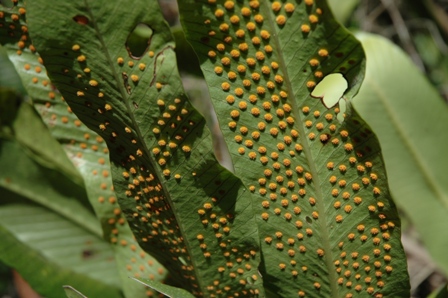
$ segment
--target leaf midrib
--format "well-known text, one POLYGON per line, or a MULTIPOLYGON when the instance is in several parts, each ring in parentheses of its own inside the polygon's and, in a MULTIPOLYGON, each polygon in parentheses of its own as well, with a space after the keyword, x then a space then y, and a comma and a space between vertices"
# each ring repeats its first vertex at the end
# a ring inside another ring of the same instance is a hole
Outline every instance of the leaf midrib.
MULTIPOLYGON (((268 21, 275 34, 272 34, 271 39, 274 43, 278 51, 279 67, 285 75, 285 79, 284 81, 288 94, 291 99, 290 102, 292 106, 292 113, 298 121, 297 127, 302 140, 303 151, 308 162, 313 179, 315 185, 320 186, 321 182, 314 162, 308 142, 305 137, 305 131, 296 101, 289 75, 281 48, 275 21, 273 20, 272 15, 268 9, 269 1, 265 0, 265 5, 261 5, 260 8, 268 21)), ((315 187, 317 204, 317 208, 319 212, 319 224, 321 228, 323 244, 322 244, 325 254, 324 259, 327 267, 331 293, 333 297, 339 297, 339 291, 337 285, 337 277, 332 265, 333 256, 330 241, 330 236, 325 223, 327 222, 324 201, 324 197, 320 187, 315 187)))
MULTIPOLYGON (((181 235, 187 235, 181 222, 178 217, 178 213, 169 193, 166 189, 166 184, 164 180, 160 179, 161 173, 157 170, 157 166, 151 157, 150 151, 147 146, 133 113, 130 103, 127 97, 127 91, 120 83, 120 76, 116 71, 114 65, 115 65, 109 53, 108 49, 99 29, 96 20, 88 3, 88 0, 84 0, 84 3, 92 21, 93 26, 99 41, 104 50, 103 52, 109 65, 116 82, 126 107, 129 116, 133 125, 138 138, 141 142, 142 147, 148 157, 147 159, 151 165, 153 170, 157 175, 159 182, 162 186, 162 190, 166 199, 167 199, 170 205, 177 222, 181 235)), ((195 279, 200 285, 200 289, 205 289, 201 276, 197 270, 195 258, 190 258, 193 265, 193 269, 197 278, 195 279)), ((185 245, 188 251, 190 256, 192 256, 191 252, 192 250, 188 238, 183 236, 185 245)), ((153 59, 157 59, 157 54, 153 59)), ((153 61, 156 65, 157 60, 153 61)), ((155 67, 153 71, 156 71, 155 67)))

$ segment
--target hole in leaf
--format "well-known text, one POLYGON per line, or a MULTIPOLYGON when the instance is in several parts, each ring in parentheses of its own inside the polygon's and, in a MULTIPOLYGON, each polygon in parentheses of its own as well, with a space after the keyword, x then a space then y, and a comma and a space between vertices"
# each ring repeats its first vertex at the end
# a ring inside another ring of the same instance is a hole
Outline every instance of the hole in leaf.
POLYGON ((89 19, 86 16, 82 15, 76 15, 74 18, 73 16, 73 20, 77 23, 81 25, 86 25, 89 23, 89 19))
POLYGON ((126 41, 126 48, 130 57, 134 59, 140 59, 148 49, 150 45, 152 36, 153 36, 153 30, 147 25, 142 23, 137 25, 129 35, 126 41))
POLYGON ((340 112, 337 116, 338 121, 342 123, 344 119, 343 115, 346 110, 346 103, 343 97, 344 92, 348 89, 348 83, 344 76, 340 73, 333 73, 326 76, 319 82, 311 93, 311 97, 320 98, 322 102, 327 109, 333 108, 335 106, 339 103, 340 112))
POLYGON ((338 103, 345 91, 349 87, 347 81, 341 73, 335 73, 327 75, 323 79, 323 80, 318 83, 312 92, 310 96, 317 98, 321 98, 322 102, 328 109, 334 107, 338 103))
POLYGON ((306 221, 310 224, 312 224, 313 221, 311 217, 307 216, 306 217, 306 221))

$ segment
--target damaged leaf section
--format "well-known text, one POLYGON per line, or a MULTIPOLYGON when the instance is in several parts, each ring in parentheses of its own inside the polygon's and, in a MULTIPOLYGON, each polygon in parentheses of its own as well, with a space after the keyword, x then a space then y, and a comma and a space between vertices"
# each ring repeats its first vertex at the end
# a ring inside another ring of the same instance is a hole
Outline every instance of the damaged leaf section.
POLYGON ((345 99, 343 97, 344 92, 347 90, 348 86, 347 80, 339 73, 333 73, 326 76, 317 84, 311 93, 311 97, 320 98, 327 109, 333 108, 335 106, 339 103, 339 112, 337 116, 338 120, 342 123, 346 109, 345 99))
POLYGON ((322 81, 320 81, 311 93, 311 96, 322 99, 324 105, 329 109, 335 106, 339 101, 348 87, 348 84, 342 74, 337 73, 335 74, 330 74, 324 77, 322 81))
POLYGON ((148 49, 151 43, 151 39, 153 35, 153 31, 148 25, 144 24, 138 24, 134 29, 129 35, 126 41, 126 47, 128 51, 130 57, 137 60, 142 58, 142 57, 148 49))

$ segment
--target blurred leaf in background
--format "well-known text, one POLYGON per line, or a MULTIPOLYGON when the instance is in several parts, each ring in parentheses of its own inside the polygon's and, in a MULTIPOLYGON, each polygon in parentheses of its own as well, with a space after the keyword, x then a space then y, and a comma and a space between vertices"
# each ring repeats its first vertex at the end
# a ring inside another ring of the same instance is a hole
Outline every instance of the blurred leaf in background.
POLYGON ((335 18, 342 24, 346 24, 346 23, 350 18, 352 14, 352 13, 361 0, 343 0, 345 1, 337 0, 328 0, 328 3, 331 8, 335 18))
POLYGON ((110 247, 102 240, 100 227, 91 209, 84 205, 80 199, 86 198, 85 190, 62 173, 57 166, 46 161, 42 162, 42 151, 54 149, 56 163, 58 155, 67 159, 65 152, 58 152, 59 144, 53 140, 52 145, 47 141, 52 140, 48 131, 41 121, 40 117, 29 104, 25 102, 13 91, 1 89, 0 96, 2 105, 0 114, 2 121, 0 140, 0 168, 7 169, 0 172, 0 231, 2 242, 0 257, 2 261, 19 271, 35 290, 48 297, 60 297, 62 292, 61 283, 72 282, 93 295, 101 293, 116 297, 120 297, 120 291, 117 287, 117 272, 110 247), (27 131, 34 132, 44 144, 40 147, 36 142, 30 149, 27 131), (102 283, 104 277, 107 283, 102 283))
POLYGON ((431 82, 438 90, 444 100, 448 101, 448 48, 447 44, 448 38, 448 3, 444 0, 403 1, 395 0, 352 0, 346 1, 328 0, 337 19, 353 31, 360 31, 375 33, 387 38, 403 49, 408 55, 417 67, 427 75, 431 82))

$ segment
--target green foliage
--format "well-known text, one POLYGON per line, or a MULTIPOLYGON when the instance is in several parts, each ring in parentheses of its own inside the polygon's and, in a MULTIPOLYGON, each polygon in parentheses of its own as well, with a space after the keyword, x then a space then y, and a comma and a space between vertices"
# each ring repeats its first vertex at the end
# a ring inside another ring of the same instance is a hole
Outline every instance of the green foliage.
MULTIPOLYGON (((322 296, 344 296, 354 289, 341 286, 350 281, 356 287, 355 274, 359 273, 363 279, 371 275, 361 268, 371 266, 362 262, 362 257, 377 259, 389 253, 376 233, 382 230, 391 245, 401 250, 397 215, 389 196, 377 140, 355 111, 348 105, 345 120, 342 124, 335 119, 340 106, 325 107, 320 100, 309 96, 314 85, 329 73, 341 72, 349 82, 350 89, 344 94, 348 100, 356 92, 363 74, 363 53, 359 44, 347 31, 335 23, 324 1, 306 7, 306 3, 299 4, 292 13, 293 5, 276 3, 267 6, 253 2, 224 7, 220 4, 216 6, 192 1, 183 1, 178 4, 187 37, 197 53, 210 90, 212 100, 235 167, 235 172, 253 193, 258 220, 264 259, 261 268, 267 287, 274 286, 274 291, 285 297, 296 295, 300 291, 311 294, 318 288, 322 296), (360 269, 346 272, 346 278, 336 264, 345 263, 360 269), (289 238, 296 245, 294 250, 288 247, 289 238), (360 256, 349 261, 344 255, 360 256), (303 270, 303 266, 312 270, 311 274, 303 270), (387 220, 395 229, 388 229, 387 220), (224 31, 222 24, 230 24, 224 31), (288 190, 288 181, 294 182, 288 190), (291 259, 297 262, 295 266, 291 265, 291 259)), ((386 279, 384 289, 397 296, 406 295, 402 283, 407 283, 405 266, 398 265, 399 270, 386 279)), ((405 259, 399 254, 392 257, 400 264, 405 259)))
POLYGON ((448 136, 445 131, 448 126, 448 107, 427 80, 406 56, 395 46, 383 38, 365 34, 357 34, 358 38, 361 40, 369 58, 366 76, 362 88, 353 101, 355 107, 377 133, 381 143, 393 196, 398 204, 406 213, 415 225, 429 251, 441 269, 448 275, 448 258, 444 249, 448 242, 447 228, 448 224, 448 187, 444 172, 448 165, 445 149, 448 144, 448 136))
POLYGON ((2 66, 2 70, 0 73, 0 87, 14 90, 24 96, 25 92, 18 75, 14 68, 14 66, 9 59, 5 49, 0 46, 0 65, 2 66))
POLYGON ((328 3, 333 13, 336 20, 342 24, 346 23, 347 21, 350 17, 353 11, 360 2, 360 0, 347 0, 343 1, 333 0, 328 0, 328 3))
POLYGON ((64 167, 70 168, 71 164, 54 139, 49 135, 38 116, 29 104, 22 102, 20 97, 10 91, 1 89, 0 95, 1 99, 1 112, 0 117, 1 121, 2 157, 0 161, 0 166, 4 169, 26 169, 26 171, 0 171, 0 185, 4 191, 16 193, 21 196, 54 210, 58 210, 63 215, 71 219, 87 229, 95 233, 99 232, 98 226, 90 211, 86 207, 86 197, 83 189, 69 178, 53 170, 59 166, 58 161, 66 159, 64 167), (53 154, 54 161, 47 159, 49 152, 53 154))
POLYGON ((0 294, 1 292, 4 296, 4 293, 7 293, 11 291, 10 283, 11 283, 12 276, 10 268, 5 264, 4 263, 0 263, 0 294))
POLYGON ((154 289, 163 294, 167 297, 178 298, 193 298, 195 297, 188 292, 182 289, 173 287, 157 282, 145 279, 133 278, 134 280, 138 282, 154 289))
MULTIPOLYGON (((113 252, 108 251, 109 257, 115 257, 116 263, 112 262, 113 267, 108 272, 115 277, 106 279, 115 285, 121 284, 125 295, 131 297, 146 297, 146 289, 129 280, 129 274, 139 276, 143 273, 145 277, 163 281, 167 271, 156 261, 139 248, 117 204, 111 181, 107 149, 102 138, 98 136, 81 123, 63 100, 61 96, 50 83, 42 64, 42 60, 35 51, 28 49, 23 50, 25 44, 7 39, 5 44, 9 56, 16 67, 28 93, 32 95, 34 105, 40 115, 39 117, 29 104, 21 104, 18 112, 2 108, 2 112, 13 121, 4 137, 16 139, 23 147, 5 149, 0 162, 4 168, 18 169, 8 173, 4 172, 5 180, 1 180, 5 188, 25 196, 29 199, 39 203, 73 220, 99 236, 102 234, 106 241, 110 243, 113 252), (94 208, 97 220, 86 210, 94 208), (22 157, 32 153, 34 161, 22 157), (60 175, 65 172, 69 178, 64 180, 60 175), (77 207, 80 201, 84 202, 85 207, 77 207), (27 175, 25 180, 23 169, 28 169, 27 175), (103 227, 102 233, 98 224, 98 219, 103 227), (17 166, 17 159, 22 163, 17 166), (121 283, 118 279, 117 272, 121 279, 121 283), (78 185, 72 185, 74 180, 78 185), (41 116, 45 124, 40 121, 41 116)), ((13 95, 9 94, 2 102, 14 106, 13 95)), ((36 284, 42 284, 46 281, 35 277, 30 283, 37 289, 36 284)), ((61 289, 59 284, 57 290, 51 289, 46 295, 60 293, 61 289)), ((88 294, 88 283, 77 286, 88 294)), ((56 248, 64 252, 64 246, 56 248)), ((53 234, 55 240, 61 235, 53 234)), ((71 283, 67 278, 64 283, 71 283)), ((94 268, 89 269, 95 274, 94 268)), ((103 241, 102 245, 108 245, 103 241)), ((99 266, 95 269, 101 270, 99 266)))
POLYGON ((68 282, 76 287, 83 288, 86 294, 92 297, 99 297, 103 295, 110 297, 121 297, 120 289, 116 287, 117 275, 115 263, 111 262, 112 252, 106 243, 102 241, 98 236, 88 232, 77 224, 47 209, 29 204, 15 203, 0 207, 0 234, 3 244, 0 251, 3 261, 18 270, 37 292, 41 293, 47 297, 60 297, 64 294, 61 285, 68 282))
POLYGON ((428 298, 440 298, 447 297, 448 293, 448 286, 445 284, 438 289, 432 293, 431 294, 428 298))
POLYGON ((58 16, 51 24, 41 22, 48 13, 48 7, 38 1, 29 4, 27 19, 39 34, 31 37, 44 61, 59 61, 46 64, 50 77, 78 117, 103 137, 109 147, 114 188, 122 208, 141 246, 164 264, 176 280, 181 281, 186 288, 197 294, 199 288, 207 297, 207 286, 213 286, 214 280, 220 280, 220 287, 231 287, 235 291, 255 288, 258 292, 262 291, 257 269, 259 260, 258 235, 249 194, 235 177, 218 164, 212 153, 210 133, 205 127, 205 121, 190 105, 183 94, 180 80, 175 71, 175 62, 170 33, 158 11, 157 2, 149 6, 142 3, 138 9, 119 2, 106 2, 99 6, 87 7, 80 4, 68 3, 56 6, 51 13, 58 16), (140 23, 145 23, 155 32, 160 32, 152 36, 150 48, 140 60, 130 59, 125 44, 129 33, 140 23), (222 278, 220 271, 227 261, 237 264, 239 258, 246 260, 243 279, 249 278, 250 283, 232 283, 231 277, 222 278), (213 210, 221 230, 219 234, 215 232, 214 223, 205 224, 196 211, 204 205, 208 207, 214 205, 213 210), (114 11, 118 6, 127 17, 103 15, 107 11, 114 11), (227 245, 232 253, 228 259, 220 253, 227 245), (66 77, 57 75, 62 67, 68 70, 66 77), (160 125, 162 119, 173 121, 171 125, 160 125), (113 27, 118 29, 111 35, 103 34, 113 27), (162 151, 171 150, 171 155, 165 156, 162 151), (199 246, 201 237, 207 248, 199 246), (65 28, 65 34, 59 34, 59 28, 65 28), (130 68, 129 61, 136 64, 130 68))
POLYGON ((69 286, 63 286, 65 293, 68 298, 86 298, 86 296, 85 296, 75 289, 73 287, 69 286))
MULTIPOLYGON (((211 136, 204 119, 192 106, 185 94, 178 74, 172 37, 155 1, 129 4, 125 1, 60 2, 50 5, 44 0, 27 2, 25 24, 21 6, 3 12, 2 22, 22 25, 4 30, 0 36, 38 110, 54 137, 61 143, 83 177, 88 199, 101 223, 109 252, 113 252, 125 295, 134 298, 147 290, 125 277, 135 266, 147 276, 154 279, 153 266, 142 265, 141 259, 150 257, 138 251, 131 234, 142 248, 166 267, 174 281, 196 296, 226 295, 340 297, 358 295, 406 297, 409 289, 405 258, 400 241, 400 224, 394 203, 390 199, 384 166, 377 138, 348 102, 358 90, 363 77, 365 59, 360 43, 335 21, 324 1, 305 1, 296 4, 264 1, 179 1, 185 33, 198 56, 233 164, 233 173, 220 165, 213 154, 211 136), (330 73, 342 73, 349 86, 343 97, 329 104, 323 89, 322 99, 310 96, 314 87, 330 73), (129 46, 129 36, 139 24, 146 24, 152 32, 145 52, 138 58, 129 46), (31 38, 17 40, 23 33, 26 37, 29 29, 31 38), (57 90, 50 86, 45 70, 57 90), (89 131, 79 120, 98 134, 89 131), (115 206, 115 195, 121 208, 115 206)), ((69 167, 52 168, 75 180, 69 167)), ((72 284, 87 296, 99 296, 85 291, 86 283, 72 284)), ((160 290, 163 275, 147 286, 160 290)), ((12 231, 12 240, 21 238, 12 231)), ((16 256, 8 252, 12 264, 16 256)))
MULTIPOLYGON (((44 150, 53 151, 57 160, 57 148, 44 141, 51 140, 49 132, 45 130, 39 116, 34 112, 29 104, 23 103, 12 92, 2 92, 4 98, 15 104, 12 111, 2 106, 1 120, 7 119, 6 114, 12 121, 2 122, 0 168, 9 170, 0 172, 1 214, 0 226, 2 237, 1 255, 2 261, 18 270, 36 290, 48 297, 60 297, 62 292, 61 284, 70 282, 86 289, 87 293, 94 295, 103 292, 114 297, 120 297, 119 289, 115 287, 118 277, 115 263, 109 261, 113 254, 108 246, 100 237, 101 230, 91 210, 81 203, 86 196, 82 189, 62 173, 46 167, 47 162, 41 163, 44 150), (46 146, 38 146, 36 142, 32 148, 28 147, 27 134, 33 132, 46 146), (20 130, 19 137, 14 134, 20 130), (106 278, 104 284, 101 278, 106 278)), ((71 164, 68 160, 67 166, 71 164)))

